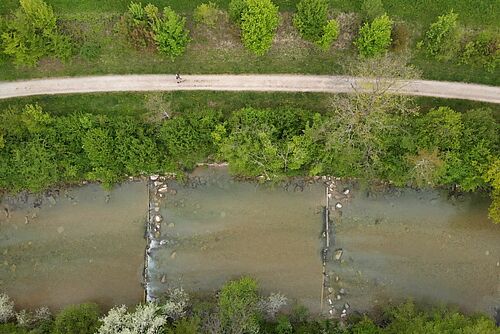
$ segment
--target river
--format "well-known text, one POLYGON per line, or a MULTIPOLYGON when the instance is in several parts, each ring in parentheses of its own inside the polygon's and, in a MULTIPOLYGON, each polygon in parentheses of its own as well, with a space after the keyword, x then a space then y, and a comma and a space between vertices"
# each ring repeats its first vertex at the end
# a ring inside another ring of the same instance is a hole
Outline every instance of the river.
MULTIPOLYGON (((149 270, 151 292, 158 296, 172 287, 182 286, 189 292, 202 295, 216 292, 226 280, 244 275, 255 277, 265 293, 282 292, 291 302, 297 301, 319 312, 322 280, 322 207, 325 203, 324 184, 320 181, 292 180, 287 188, 282 185, 264 185, 232 179, 224 168, 202 168, 195 171, 187 184, 169 181, 170 191, 160 204, 162 246, 152 250, 149 270)), ((337 303, 348 302, 352 309, 364 310, 393 301, 400 301, 410 297, 423 302, 450 303, 468 311, 493 314, 493 307, 500 305, 500 225, 494 225, 487 218, 488 198, 476 193, 450 200, 445 192, 396 189, 368 194, 364 190, 349 185, 351 198, 343 205, 341 219, 335 219, 335 248, 343 248, 342 261, 331 261, 327 267, 331 277, 339 276, 334 290, 343 288, 345 293, 337 303)), ((2 207, 9 206, 11 217, 0 217, 1 238, 0 289, 12 296, 19 306, 31 307, 46 305, 58 308, 71 303, 97 301, 107 306, 124 303, 130 305, 142 301, 142 270, 145 242, 143 238, 148 199, 146 183, 142 181, 125 183, 108 193, 95 184, 71 189, 51 200, 45 197, 40 209, 33 209, 33 196, 25 200, 5 198, 2 207)))

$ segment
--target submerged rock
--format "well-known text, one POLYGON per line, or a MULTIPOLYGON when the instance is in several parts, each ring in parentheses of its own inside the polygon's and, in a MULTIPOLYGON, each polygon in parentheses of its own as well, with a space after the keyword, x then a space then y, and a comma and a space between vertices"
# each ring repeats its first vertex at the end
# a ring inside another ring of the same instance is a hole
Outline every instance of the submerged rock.
POLYGON ((342 257, 343 254, 343 250, 341 249, 337 249, 336 251, 335 249, 335 254, 334 256, 335 260, 340 261, 342 257))

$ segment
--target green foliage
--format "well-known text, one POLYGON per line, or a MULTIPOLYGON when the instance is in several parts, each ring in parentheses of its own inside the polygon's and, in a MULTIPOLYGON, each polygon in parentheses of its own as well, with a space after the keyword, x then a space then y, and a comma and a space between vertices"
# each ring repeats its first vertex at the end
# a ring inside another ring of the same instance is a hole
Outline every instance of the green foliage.
POLYGON ((10 323, 6 324, 0 324, 0 334, 26 334, 30 333, 26 329, 19 327, 14 324, 10 323))
POLYGON ((286 315, 279 315, 277 319, 276 327, 275 328, 275 332, 278 334, 292 334, 293 332, 293 328, 291 323, 286 315))
POLYGON ((391 34, 393 22, 385 13, 384 15, 376 18, 370 23, 366 23, 360 28, 359 35, 355 42, 359 52, 364 57, 373 57, 380 56, 386 53, 391 43, 391 34))
POLYGON ((172 329, 168 329, 165 334, 196 334, 200 333, 199 329, 200 323, 200 319, 196 317, 191 317, 193 318, 184 318, 179 320, 174 323, 174 328, 172 329))
MULTIPOLYGON (((320 41, 327 31, 333 27, 325 28, 329 23, 328 20, 328 0, 301 0, 297 5, 297 10, 293 18, 294 25, 304 39, 314 42, 320 41)), ((324 46, 324 43, 320 44, 324 46)), ((337 30, 338 32, 338 25, 337 30)))
POLYGON ((171 158, 171 163, 178 168, 183 169, 191 169, 199 162, 203 161, 212 154, 215 153, 215 147, 212 140, 212 133, 215 129, 221 118, 221 114, 212 110, 200 111, 177 116, 164 122, 160 131, 160 136, 171 158))
POLYGON ((337 21, 335 20, 329 20, 327 24, 324 26, 323 30, 323 34, 319 40, 318 39, 317 44, 322 50, 326 51, 330 48, 334 41, 336 41, 339 35, 339 25, 337 21))
POLYGON ((492 320, 482 316, 476 316, 468 317, 456 311, 444 309, 437 309, 426 312, 418 310, 416 306, 411 302, 407 302, 391 309, 386 312, 389 319, 389 325, 381 332, 389 334, 402 334, 423 333, 430 334, 453 333, 471 333, 494 334, 499 332, 492 320))
POLYGON ((142 8, 142 4, 131 2, 128 9, 127 17, 128 27, 128 35, 133 45, 139 48, 144 48, 149 47, 153 42, 160 52, 170 57, 172 61, 179 56, 183 54, 190 40, 189 36, 189 32, 185 27, 186 21, 185 17, 182 17, 169 7, 165 7, 161 15, 158 8, 150 3, 142 8))
POLYGON ((100 311, 98 305, 91 303, 75 305, 67 307, 58 314, 55 320, 54 334, 92 334, 96 333, 99 326, 99 321, 100 311))
POLYGON ((278 8, 271 0, 246 0, 246 6, 241 17, 241 34, 243 43, 245 47, 257 55, 262 55, 266 53, 271 46, 279 23, 278 8))
POLYGON ((226 127, 219 127, 214 133, 214 137, 218 144, 223 159, 229 162, 230 168, 236 174, 252 176, 262 176, 268 180, 276 180, 301 169, 302 165, 298 147, 300 146, 299 137, 306 125, 307 113, 297 109, 262 109, 246 108, 233 113, 226 127))
POLYGON ((165 7, 163 13, 163 19, 156 19, 152 25, 152 29, 154 33, 154 39, 159 51, 169 56, 172 60, 184 53, 186 47, 190 40, 189 36, 189 32, 185 27, 186 18, 179 15, 169 7, 165 7))
POLYGON ((259 299, 257 282, 254 279, 247 277, 240 278, 242 279, 227 282, 222 288, 219 294, 219 298, 218 302, 221 325, 224 333, 258 333, 259 327, 257 316, 257 303, 259 299))
POLYGON ((365 21, 371 21, 378 17, 379 17, 385 14, 385 10, 383 5, 382 0, 364 0, 361 9, 362 14, 365 21))
POLYGON ((460 36, 457 21, 459 15, 451 11, 447 14, 439 16, 437 21, 431 24, 430 28, 425 34, 424 40, 418 46, 425 48, 428 55, 440 60, 447 60, 454 56, 459 46, 459 40, 460 36))
POLYGON ((209 27, 215 27, 218 19, 219 14, 219 10, 216 4, 212 2, 208 2, 210 3, 205 3, 201 4, 195 9, 194 14, 194 20, 198 23, 204 24, 209 27))
POLYGON ((418 130, 419 136, 417 141, 420 147, 430 149, 437 148, 442 151, 448 151, 454 149, 458 149, 460 146, 460 140, 463 130, 463 126, 461 118, 461 114, 447 107, 441 107, 430 111, 417 121, 418 130))
POLYGON ((382 330, 376 325, 374 323, 371 319, 365 316, 362 320, 355 324, 354 325, 351 330, 352 334, 377 334, 382 333, 382 330))
POLYGON ((228 11, 230 20, 236 24, 241 26, 243 11, 244 13, 247 8, 247 4, 246 0, 230 0, 229 5, 228 11))
POLYGON ((17 9, 11 18, 7 20, 5 28, 1 36, 3 43, 3 52, 13 57, 16 64, 32 66, 36 65, 41 58, 47 56, 52 56, 64 60, 69 58, 72 51, 72 47, 69 38, 61 34, 57 25, 56 17, 51 7, 41 0, 20 0, 21 8, 17 9))
POLYGON ((491 220, 495 223, 500 224, 500 159, 496 158, 492 164, 487 172, 486 172, 484 177, 485 181, 490 183, 492 187, 492 202, 489 208, 489 216, 491 220))
POLYGON ((478 64, 485 67, 489 72, 494 72, 500 60, 500 39, 499 35, 489 31, 483 31, 473 37, 473 39, 466 43, 461 53, 460 59, 461 63, 469 65, 478 64))

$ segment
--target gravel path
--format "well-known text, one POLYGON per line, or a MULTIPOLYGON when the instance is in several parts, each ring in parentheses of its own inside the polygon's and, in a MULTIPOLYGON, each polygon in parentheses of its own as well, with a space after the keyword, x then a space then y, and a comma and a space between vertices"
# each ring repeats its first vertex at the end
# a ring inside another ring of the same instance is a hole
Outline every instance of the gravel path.
MULTIPOLYGON (((0 82, 0 99, 28 96, 79 93, 140 91, 175 91, 179 90, 238 91, 265 91, 300 92, 348 93, 354 90, 373 90, 374 80, 343 76, 291 75, 184 75, 182 83, 178 84, 174 75, 111 75, 109 76, 100 76, 40 79, 21 81, 0 82)), ((500 103, 500 87, 453 82, 417 80, 397 81, 389 91, 395 93, 419 96, 473 100, 494 103, 500 103)))

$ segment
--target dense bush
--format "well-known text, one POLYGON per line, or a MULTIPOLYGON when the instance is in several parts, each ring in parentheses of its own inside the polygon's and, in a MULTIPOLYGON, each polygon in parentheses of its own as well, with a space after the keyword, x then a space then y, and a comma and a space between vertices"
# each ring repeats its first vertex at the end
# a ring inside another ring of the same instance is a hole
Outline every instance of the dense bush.
POLYGON ((438 17, 437 21, 433 23, 425 34, 423 41, 419 43, 419 46, 424 48, 427 54, 430 56, 440 60, 447 60, 453 57, 456 53, 459 46, 460 33, 457 21, 458 15, 452 11, 447 14, 438 17))
POLYGON ((460 57, 461 63, 467 64, 469 65, 478 64, 485 67, 488 71, 493 72, 500 61, 500 39, 499 35, 489 31, 482 31, 465 44, 460 57))
POLYGON ((318 45, 322 50, 327 51, 335 40, 338 38, 339 32, 339 23, 335 20, 328 20, 328 2, 325 0, 302 0, 297 5, 297 11, 293 19, 294 26, 296 27, 302 37, 318 45))
POLYGON ((54 330, 54 334, 92 334, 96 333, 99 327, 99 319, 100 311, 97 304, 89 303, 85 303, 87 304, 73 305, 65 308, 56 316, 54 330))
POLYGON ((306 125, 307 112, 296 109, 278 109, 277 110, 246 108, 234 113, 225 127, 218 127, 214 135, 218 144, 223 159, 229 162, 230 169, 237 174, 253 176, 263 176, 269 180, 275 180, 302 168, 301 157, 296 148, 299 138, 306 125))
POLYGON ((212 2, 208 2, 210 3, 205 3, 201 4, 195 9, 194 14, 194 19, 197 23, 201 23, 206 25, 210 27, 214 27, 217 22, 219 14, 219 10, 216 4, 212 2))
POLYGON ((319 40, 316 43, 322 50, 327 51, 331 46, 337 39, 339 35, 339 23, 335 20, 331 19, 333 20, 329 20, 327 24, 323 27, 323 34, 319 40))
POLYGON ((187 20, 179 15, 168 6, 164 8, 161 14, 156 6, 149 4, 144 7, 139 3, 130 2, 127 15, 128 30, 129 38, 134 46, 141 48, 149 47, 153 42, 160 52, 168 56, 173 60, 184 53, 186 47, 190 40, 189 33, 185 26, 187 20))
POLYGON ((355 42, 359 52, 364 57, 373 57, 380 56, 386 53, 391 43, 391 34, 393 22, 387 15, 384 15, 374 19, 371 23, 366 23, 360 28, 359 35, 355 42))
POLYGON ((258 287, 256 281, 248 277, 244 277, 238 280, 227 282, 222 288, 219 294, 218 304, 219 308, 221 325, 224 333, 259 333, 259 328, 257 309, 257 303, 259 298, 258 293, 258 287))
POLYGON ((205 111, 195 112, 176 117, 163 123, 160 132, 160 137, 164 143, 168 153, 171 157, 169 163, 172 164, 172 169, 192 169, 198 162, 203 161, 208 157, 215 153, 215 148, 212 138, 212 133, 215 129, 216 125, 220 123, 222 115, 218 112, 209 110, 205 111))
POLYGON ((242 19, 242 14, 246 11, 247 7, 247 1, 245 0, 230 0, 228 11, 229 15, 229 17, 233 22, 239 26, 241 25, 242 19))
POLYGON ((272 44, 279 22, 278 7, 273 4, 271 0, 246 0, 246 5, 241 17, 241 35, 244 46, 257 55, 263 55, 268 51, 272 44))
POLYGON ((50 56, 65 60, 69 58, 72 51, 72 47, 69 38, 61 33, 57 25, 57 19, 51 7, 41 0, 20 0, 21 7, 6 21, 6 26, 1 36, 3 49, 4 53, 13 57, 16 64, 33 66, 37 64, 41 57, 50 56))
POLYGON ((301 0, 297 5, 297 10, 293 18, 293 23, 303 38, 313 42, 319 41, 324 34, 324 28, 327 24, 328 20, 328 0, 301 0))
POLYGON ((164 9, 162 18, 156 18, 153 22, 152 27, 155 41, 159 51, 170 57, 172 60, 184 53, 186 47, 190 40, 189 36, 189 32, 185 27, 185 18, 179 15, 169 7, 165 7, 164 9))

